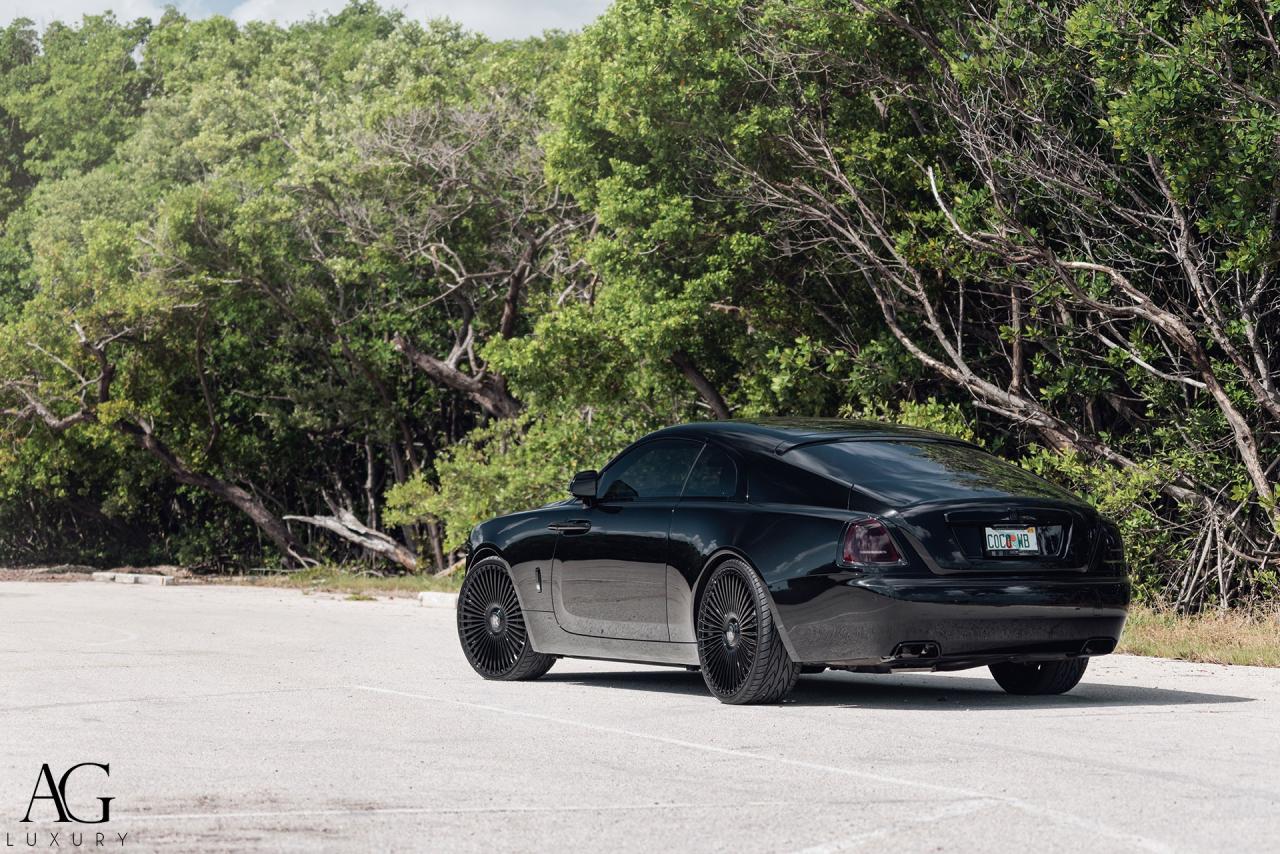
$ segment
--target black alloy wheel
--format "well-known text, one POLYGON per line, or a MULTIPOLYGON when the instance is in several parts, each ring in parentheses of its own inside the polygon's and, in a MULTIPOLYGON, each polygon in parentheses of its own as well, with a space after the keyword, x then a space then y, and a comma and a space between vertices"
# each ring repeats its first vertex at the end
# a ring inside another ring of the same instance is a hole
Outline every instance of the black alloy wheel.
POLYGON ((1081 679, 1088 665, 1087 656, 1060 661, 1036 662, 1007 662, 989 665, 989 669, 996 681, 1007 693, 1017 695, 1052 695, 1065 693, 1075 687, 1081 679))
POLYGON ((712 694, 723 702, 731 704, 773 703, 781 701, 794 685, 800 669, 790 658, 774 624, 765 589, 756 573, 740 561, 730 560, 716 567, 699 601, 697 617, 697 646, 703 677, 712 694))
POLYGON ((505 565, 497 559, 484 559, 468 571, 459 594, 457 613, 458 634, 465 654, 473 669, 486 679, 505 680, 524 680, 537 678, 545 674, 556 660, 553 656, 536 653, 528 643, 528 631, 513 582, 505 565))

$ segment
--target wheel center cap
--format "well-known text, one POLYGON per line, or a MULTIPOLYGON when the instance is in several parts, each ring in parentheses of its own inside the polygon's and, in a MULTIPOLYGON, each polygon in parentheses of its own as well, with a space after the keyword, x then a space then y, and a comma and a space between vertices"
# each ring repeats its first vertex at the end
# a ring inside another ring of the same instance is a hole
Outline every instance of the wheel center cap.
POLYGON ((492 633, 496 634, 501 631, 503 623, 503 616, 500 609, 496 608, 490 612, 488 619, 489 628, 492 633))
POLYGON ((740 635, 740 627, 737 618, 730 618, 725 629, 725 640, 728 646, 732 647, 735 646, 740 635))

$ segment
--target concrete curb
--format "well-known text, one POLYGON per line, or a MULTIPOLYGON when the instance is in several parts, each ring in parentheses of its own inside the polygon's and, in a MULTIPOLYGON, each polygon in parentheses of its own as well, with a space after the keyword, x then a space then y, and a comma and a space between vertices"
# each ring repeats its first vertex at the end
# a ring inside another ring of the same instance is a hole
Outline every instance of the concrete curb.
POLYGON ((168 586, 174 584, 176 580, 171 576, 133 573, 122 573, 106 571, 92 572, 92 578, 97 581, 131 584, 145 584, 157 586, 168 586))
POLYGON ((419 603, 424 607, 433 607, 456 608, 458 596, 454 593, 438 592, 422 592, 418 594, 419 603))

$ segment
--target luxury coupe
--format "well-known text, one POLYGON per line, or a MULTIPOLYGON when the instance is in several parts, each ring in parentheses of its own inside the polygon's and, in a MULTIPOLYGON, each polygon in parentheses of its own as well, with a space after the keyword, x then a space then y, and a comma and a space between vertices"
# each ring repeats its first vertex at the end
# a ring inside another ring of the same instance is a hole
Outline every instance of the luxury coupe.
POLYGON ((469 536, 466 573, 458 601, 457 626, 465 656, 481 677, 505 680, 533 679, 546 673, 558 657, 576 657, 683 666, 700 671, 711 694, 727 704, 778 702, 790 691, 800 673, 832 669, 881 673, 904 670, 951 670, 987 666, 1001 687, 1013 694, 1058 694, 1077 685, 1090 658, 1114 650, 1131 596, 1119 529, 1070 493, 961 440, 917 429, 842 420, 703 421, 664 429, 637 440, 600 470, 575 474, 565 501, 485 521, 469 536))

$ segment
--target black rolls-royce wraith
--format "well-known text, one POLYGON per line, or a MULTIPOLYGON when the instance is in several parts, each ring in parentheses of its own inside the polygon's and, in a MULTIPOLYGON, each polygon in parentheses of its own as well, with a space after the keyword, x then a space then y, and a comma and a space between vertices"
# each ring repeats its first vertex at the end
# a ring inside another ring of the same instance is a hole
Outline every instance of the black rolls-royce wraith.
POLYGON ((1071 494, 964 441, 917 429, 841 420, 695 422, 661 430, 636 441, 599 471, 579 472, 571 482, 569 500, 488 520, 472 531, 456 620, 463 649, 476 672, 490 679, 536 679, 563 656, 698 667, 712 695, 727 703, 776 702, 788 693, 800 672, 831 668, 880 673, 907 669, 950 670, 987 665, 1002 688, 1016 694, 1061 694, 1079 682, 1089 658, 1115 649, 1131 595, 1119 530, 1071 494))

